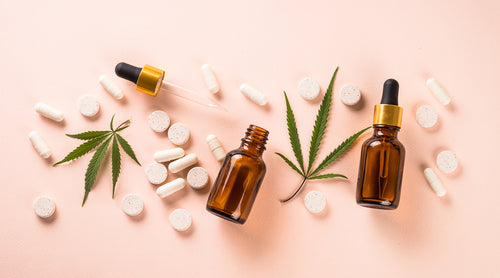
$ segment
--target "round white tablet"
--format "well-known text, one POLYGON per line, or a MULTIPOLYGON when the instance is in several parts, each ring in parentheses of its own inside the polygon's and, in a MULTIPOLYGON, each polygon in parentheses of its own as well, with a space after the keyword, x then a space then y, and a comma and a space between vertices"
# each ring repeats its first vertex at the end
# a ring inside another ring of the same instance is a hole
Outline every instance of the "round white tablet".
POLYGON ((438 114, 437 112, 432 106, 428 105, 423 105, 418 108, 416 114, 417 123, 421 126, 425 128, 429 128, 433 126, 437 123, 438 118, 438 114))
POLYGON ((439 170, 445 173, 451 173, 457 169, 458 165, 458 160, 455 153, 451 151, 443 151, 438 154, 438 155, 436 159, 436 163, 439 170))
POLYGON ((187 181, 190 186, 195 189, 200 189, 204 187, 208 182, 209 178, 207 171, 204 168, 200 167, 192 167, 194 168, 190 169, 187 175, 187 181))
POLYGON ((300 96, 307 100, 312 100, 316 98, 319 95, 320 91, 320 86, 318 82, 316 80, 309 77, 305 77, 307 78, 304 78, 299 82, 298 89, 300 96))
POLYGON ((96 115, 99 111, 100 109, 100 105, 96 97, 91 95, 82 95, 78 100, 78 108, 80 113, 84 116, 88 117, 92 117, 96 115))
POLYGON ((159 163, 154 162, 150 164, 149 164, 146 169, 146 176, 149 182, 153 184, 158 185, 162 183, 166 180, 167 176, 167 169, 164 165, 159 163))
POLYGON ((186 143, 189 139, 190 135, 190 132, 188 128, 185 124, 179 123, 175 123, 169 128, 168 133, 168 137, 171 142, 176 145, 182 145, 186 143))
POLYGON ((305 196, 304 200, 305 206, 308 211, 312 213, 318 213, 322 211, 325 208, 326 204, 326 199, 325 195, 321 192, 317 191, 311 191, 305 196))
POLYGON ((340 93, 340 98, 342 102, 346 105, 351 106, 355 105, 359 102, 361 98, 361 94, 360 90, 356 85, 352 84, 346 84, 341 88, 340 93))
POLYGON ((135 194, 127 194, 122 200, 121 206, 124 213, 130 216, 136 216, 140 214, 143 210, 144 204, 142 199, 139 195, 135 194))
POLYGON ((148 122, 151 129, 156 132, 163 132, 167 130, 167 129, 170 125, 170 119, 167 113, 163 111, 158 110, 151 113, 148 119, 148 122))
POLYGON ((192 220, 190 213, 187 210, 183 209, 175 209, 170 215, 169 220, 171 225, 175 230, 180 231, 180 232, 185 231, 191 226, 192 220))
POLYGON ((55 204, 53 200, 50 197, 46 196, 39 196, 34 200, 33 204, 33 208, 36 215, 42 218, 48 218, 52 216, 55 212, 55 204))

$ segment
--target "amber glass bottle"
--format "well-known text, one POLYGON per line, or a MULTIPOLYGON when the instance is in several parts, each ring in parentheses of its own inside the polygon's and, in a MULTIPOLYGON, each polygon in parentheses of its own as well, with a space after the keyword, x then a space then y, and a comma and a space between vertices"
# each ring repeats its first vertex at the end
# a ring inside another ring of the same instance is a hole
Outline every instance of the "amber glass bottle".
POLYGON ((396 209, 399 204, 405 153, 405 149, 401 142, 397 139, 397 134, 400 130, 403 110, 398 105, 398 94, 399 86, 396 80, 390 79, 384 83, 384 89, 381 104, 375 106, 373 126, 374 130, 373 136, 365 141, 362 146, 356 197, 358 204, 362 206, 380 209, 396 209))
POLYGON ((250 125, 245 135, 239 148, 228 153, 225 158, 222 166, 209 196, 206 207, 208 211, 218 216, 237 223, 243 224, 247 219, 265 174, 266 168, 262 156, 268 136, 269 132, 264 129, 254 125, 250 125))

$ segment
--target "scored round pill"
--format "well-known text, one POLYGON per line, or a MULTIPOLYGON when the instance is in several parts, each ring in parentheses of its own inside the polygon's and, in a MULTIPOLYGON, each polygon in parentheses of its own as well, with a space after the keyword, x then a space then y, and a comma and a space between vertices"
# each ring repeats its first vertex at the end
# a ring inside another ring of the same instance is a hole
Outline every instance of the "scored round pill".
POLYGON ((184 156, 184 150, 181 148, 171 148, 173 149, 169 149, 160 151, 154 153, 154 160, 157 162, 167 162, 184 156))
POLYGON ((173 173, 177 173, 197 163, 198 159, 196 154, 193 153, 186 156, 176 160, 170 163, 168 167, 168 170, 173 173))
POLYGON ((458 165, 458 160, 455 153, 447 150, 448 151, 443 151, 438 154, 436 159, 436 163, 439 170, 445 173, 451 173, 457 169, 458 165))
POLYGON ((242 94, 243 94, 252 101, 257 104, 262 106, 267 104, 267 98, 263 93, 247 84, 246 85, 245 83, 240 86, 240 90, 242 94))
POLYGON ((226 154, 220 142, 216 136, 214 135, 208 135, 206 139, 208 145, 210 150, 211 150, 217 161, 221 161, 225 158, 226 154))
POLYGON ((49 119, 53 120, 57 122, 60 122, 64 120, 64 114, 60 111, 44 103, 40 102, 35 105, 35 111, 41 115, 49 119))
POLYGON ((47 144, 39 134, 38 132, 34 131, 33 131, 29 133, 29 138, 32 144, 32 145, 39 154, 41 157, 46 159, 50 157, 51 155, 51 151, 47 144))
POLYGON ((96 97, 91 95, 82 95, 78 100, 78 107, 79 111, 83 116, 88 117, 92 117, 96 115, 99 111, 100 110, 100 106, 98 101, 96 97))
POLYGON ((146 169, 146 176, 149 182, 156 185, 163 183, 166 180, 167 176, 167 169, 164 165, 159 163, 154 162, 150 164, 149 164, 146 169))
POLYGON ((450 97, 444 89, 437 81, 437 80, 433 78, 429 78, 426 82, 427 86, 432 93, 439 102, 444 105, 448 105, 451 101, 450 97))
POLYGON ((423 105, 418 108, 416 114, 417 123, 421 126, 425 128, 429 128, 433 126, 437 123, 438 118, 438 114, 437 112, 432 106, 428 105, 423 105))
POLYGON ((191 226, 192 220, 190 213, 187 210, 183 209, 176 209, 170 214, 169 221, 173 229, 174 229, 181 232, 186 230, 191 226))
POLYGON ((200 189, 204 187, 208 183, 209 177, 207 172, 204 168, 200 167, 192 167, 194 168, 190 169, 187 175, 187 181, 190 186, 195 189, 200 189))
POLYGON ((307 100, 312 100, 316 98, 319 95, 320 91, 320 86, 318 82, 316 80, 309 77, 305 77, 307 78, 304 78, 299 82, 298 89, 300 96, 307 100))
POLYGON ((167 130, 167 129, 170 125, 170 119, 167 113, 163 111, 159 110, 151 113, 148 119, 148 122, 151 129, 156 132, 163 132, 167 130))
POLYGON ((210 92, 215 94, 216 93, 219 91, 219 86, 214 74, 210 65, 206 64, 205 64, 201 66, 202 75, 203 75, 207 87, 210 92))
POLYGON ((435 193, 440 197, 444 196, 446 194, 446 190, 443 185, 441 181, 435 173, 431 168, 426 168, 424 171, 424 175, 428 183, 435 193))
POLYGON ((34 200, 33 204, 33 208, 36 215, 42 218, 48 218, 52 216, 55 212, 55 204, 53 200, 50 197, 46 196, 39 196, 34 200))
POLYGON ((311 191, 305 196, 304 200, 305 206, 308 211, 312 213, 318 213, 322 211, 325 208, 326 204, 326 199, 325 195, 321 192, 317 191, 311 191))
POLYGON ((340 93, 340 98, 342 102, 346 105, 351 106, 355 105, 360 102, 361 96, 361 92, 359 88, 355 85, 353 84, 346 84, 341 88, 340 93))
POLYGON ((142 199, 139 195, 135 194, 127 194, 122 200, 121 206, 124 213, 130 216, 136 216, 140 214, 143 210, 144 204, 142 199))
POLYGON ((123 90, 120 88, 114 83, 105 75, 101 75, 99 78, 99 82, 106 91, 116 99, 119 100, 123 98, 124 97, 123 90))
POLYGON ((157 188, 156 193, 160 198, 164 198, 184 188, 185 186, 185 180, 182 178, 178 178, 157 188))
POLYGON ((168 133, 168 137, 171 142, 176 145, 182 145, 186 143, 189 140, 190 136, 190 132, 188 128, 185 124, 179 123, 175 123, 169 128, 168 133))

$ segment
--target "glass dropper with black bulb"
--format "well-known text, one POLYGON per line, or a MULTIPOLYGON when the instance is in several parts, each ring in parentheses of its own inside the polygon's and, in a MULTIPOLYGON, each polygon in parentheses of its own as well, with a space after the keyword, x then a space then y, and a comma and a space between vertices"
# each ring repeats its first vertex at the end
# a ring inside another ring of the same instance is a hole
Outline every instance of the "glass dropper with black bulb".
POLYGON ((165 92, 201 105, 220 110, 227 111, 225 107, 209 96, 201 94, 164 80, 165 73, 163 70, 147 65, 142 68, 136 67, 127 63, 121 62, 116 65, 115 69, 115 73, 120 77, 130 81, 136 84, 136 89, 149 95, 156 96, 160 90, 165 92))

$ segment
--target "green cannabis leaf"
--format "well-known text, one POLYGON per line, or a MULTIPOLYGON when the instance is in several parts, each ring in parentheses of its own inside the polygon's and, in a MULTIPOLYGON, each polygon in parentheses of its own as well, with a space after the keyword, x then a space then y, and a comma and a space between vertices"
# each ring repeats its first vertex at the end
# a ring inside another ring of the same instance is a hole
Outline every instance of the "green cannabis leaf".
POLYGON ((288 129, 289 139, 292 146, 292 149, 299 166, 297 166, 289 159, 282 154, 277 152, 275 153, 280 157, 295 171, 304 178, 295 192, 280 202, 285 203, 291 200, 302 190, 305 185, 307 180, 325 179, 339 177, 347 179, 345 175, 331 173, 318 175, 318 173, 329 165, 334 161, 352 145, 356 139, 370 127, 365 128, 351 136, 344 141, 330 153, 323 160, 316 169, 313 169, 313 165, 317 157, 320 146, 326 129, 332 98, 333 86, 339 67, 337 67, 332 77, 317 114, 311 138, 307 171, 304 165, 302 151, 294 114, 289 102, 286 92, 284 92, 286 104, 286 118, 288 129))
POLYGON ((113 189, 112 192, 112 198, 114 198, 116 184, 120 173, 121 159, 119 145, 120 145, 127 155, 139 165, 141 165, 137 159, 133 150, 128 142, 121 136, 117 133, 129 127, 130 123, 130 119, 122 123, 114 130, 113 123, 115 115, 113 115, 110 124, 110 131, 88 131, 77 134, 65 134, 69 137, 86 141, 73 150, 63 159, 52 166, 54 166, 74 160, 88 153, 94 149, 97 148, 88 165, 85 175, 85 192, 82 204, 82 207, 85 203, 89 193, 95 182, 97 175, 109 146, 111 143, 112 176, 113 189))

